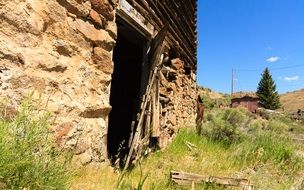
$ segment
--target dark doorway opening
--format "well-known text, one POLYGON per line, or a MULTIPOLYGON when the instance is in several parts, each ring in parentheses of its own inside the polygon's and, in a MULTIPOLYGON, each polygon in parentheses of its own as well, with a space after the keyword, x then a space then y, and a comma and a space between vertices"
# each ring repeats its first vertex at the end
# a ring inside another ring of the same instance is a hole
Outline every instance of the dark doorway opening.
POLYGON ((122 20, 118 18, 117 21, 118 31, 116 45, 113 52, 114 70, 112 77, 110 100, 110 104, 112 105, 112 110, 109 116, 108 132, 107 141, 108 155, 113 164, 119 157, 121 165, 126 154, 128 154, 128 144, 130 137, 132 121, 136 120, 136 116, 139 110, 141 97, 143 92, 142 81, 142 75, 143 71, 146 71, 145 58, 145 52, 147 43, 146 39, 135 30, 122 20))

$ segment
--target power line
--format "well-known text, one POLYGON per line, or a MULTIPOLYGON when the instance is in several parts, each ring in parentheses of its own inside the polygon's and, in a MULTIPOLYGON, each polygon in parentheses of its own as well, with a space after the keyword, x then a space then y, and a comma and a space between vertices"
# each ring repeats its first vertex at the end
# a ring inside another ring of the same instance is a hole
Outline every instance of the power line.
MULTIPOLYGON (((295 68, 304 67, 304 64, 301 64, 297 65, 290 65, 292 66, 278 67, 270 68, 268 69, 272 71, 277 70, 281 70, 295 68)), ((263 70, 262 68, 260 69, 237 69, 237 71, 248 72, 254 72, 263 70)))

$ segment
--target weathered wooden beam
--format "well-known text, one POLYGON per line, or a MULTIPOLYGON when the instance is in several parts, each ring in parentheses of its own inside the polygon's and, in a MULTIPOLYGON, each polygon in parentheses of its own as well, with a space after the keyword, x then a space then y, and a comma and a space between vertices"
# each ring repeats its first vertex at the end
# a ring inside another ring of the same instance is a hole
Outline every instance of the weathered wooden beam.
POLYGON ((134 28, 140 33, 144 36, 150 39, 153 37, 154 31, 154 25, 150 24, 152 23, 147 22, 147 19, 140 13, 139 13, 138 9, 136 9, 126 0, 121 0, 119 5, 117 8, 116 14, 134 28))
POLYGON ((175 1, 167 0, 163 2, 165 3, 169 6, 170 10, 171 10, 175 13, 175 17, 180 20, 179 24, 183 23, 184 25, 185 23, 187 33, 190 33, 189 36, 192 41, 195 40, 196 35, 195 34, 195 27, 197 26, 192 25, 192 26, 190 25, 191 21, 192 20, 188 18, 188 19, 186 18, 184 12, 182 12, 180 8, 177 6, 176 5, 175 1))
POLYGON ((153 98, 153 106, 152 104, 153 110, 152 108, 153 113, 152 132, 151 136, 154 137, 159 137, 160 135, 160 129, 159 120, 160 114, 159 109, 160 111, 159 104, 159 75, 160 71, 159 70, 158 75, 155 81, 154 88, 154 94, 152 94, 153 98))
MULTIPOLYGON (((180 18, 174 15, 175 14, 171 11, 167 11, 168 17, 168 18, 172 18, 171 21, 172 19, 171 25, 174 26, 174 30, 176 31, 178 35, 185 45, 190 52, 194 52, 195 50, 195 46, 193 46, 194 42, 191 36, 191 33, 187 32, 185 29, 186 24, 182 22, 179 21, 180 18)), ((167 6, 166 5, 162 5, 163 9, 165 10, 167 6)))
POLYGON ((132 140, 134 136, 135 131, 134 130, 135 125, 135 121, 132 121, 131 124, 131 130, 129 139, 128 146, 129 148, 131 146, 132 140))
MULTIPOLYGON (((173 27, 169 27, 171 28, 169 32, 174 34, 174 38, 177 39, 178 39, 179 43, 172 45, 179 45, 181 46, 183 51, 188 55, 188 58, 192 61, 189 61, 190 66, 191 65, 195 65, 195 59, 194 55, 190 52, 188 47, 184 44, 184 41, 180 39, 180 38, 172 28, 173 27)), ((163 14, 163 9, 161 10, 159 9, 160 7, 156 5, 154 1, 152 0, 147 0, 148 3, 158 16, 164 19, 168 19, 168 16, 165 17, 163 14)), ((176 29, 176 26, 175 27, 176 29)))
MULTIPOLYGON (((181 54, 186 58, 185 62, 190 64, 191 68, 195 68, 196 60, 195 55, 196 57, 196 41, 195 36, 191 41, 191 37, 188 35, 182 35, 179 30, 178 27, 174 26, 176 27, 169 32, 174 34, 173 35, 168 37, 171 38, 171 42, 172 42, 176 41, 172 39, 177 39, 178 43, 169 43, 171 47, 180 46, 181 54), (183 38, 190 38, 186 41, 185 39, 180 39, 183 38), (191 44, 188 44, 190 40, 191 44), (187 43, 188 45, 184 44, 187 43)), ((159 8, 155 3, 154 1, 148 0, 147 1, 143 0, 126 0, 129 2, 134 6, 136 10, 137 10, 149 21, 151 21, 156 29, 158 29, 162 27, 162 23, 167 21, 168 17, 164 15, 162 10, 159 10, 159 8), (148 15, 146 14, 149 13, 148 15), (153 18, 152 20, 150 19, 153 18)), ((185 23, 181 23, 176 21, 173 21, 174 24, 176 22, 181 24, 178 25, 184 25, 185 23)), ((174 12, 174 10, 168 9, 168 12, 174 12)), ((171 17, 177 17, 172 13, 171 13, 171 17)), ((190 20, 186 23, 191 23, 192 19, 188 19, 190 20)), ((183 33, 187 33, 189 32, 185 32, 183 33)))
POLYGON ((194 183, 212 183, 218 185, 227 187, 230 186, 241 188, 244 190, 253 190, 254 185, 247 179, 233 178, 227 177, 207 176, 205 176, 197 174, 182 172, 175 171, 171 171, 171 181, 172 181, 180 185, 190 185, 194 183))
POLYGON ((148 20, 148 22, 150 22, 158 31, 162 25, 162 23, 160 19, 154 14, 152 13, 151 15, 151 10, 150 8, 146 8, 142 7, 142 4, 139 4, 138 1, 134 0, 127 0, 140 14, 148 20))
MULTIPOLYGON (((154 104, 150 101, 148 105, 148 109, 146 111, 145 126, 144 132, 143 135, 144 137, 149 136, 151 128, 151 122, 152 108, 152 104, 154 104)), ((152 91, 151 94, 153 96, 154 91, 152 91)))
MULTIPOLYGON (((160 57, 164 48, 164 42, 163 44, 166 34, 167 34, 168 26, 166 25, 155 37, 152 42, 149 57, 150 58, 151 72, 149 78, 148 84, 146 89, 143 101, 141 104, 141 112, 138 119, 136 126, 136 130, 133 139, 132 137, 132 142, 130 148, 125 164, 124 169, 125 170, 128 168, 133 155, 133 153, 140 144, 138 144, 141 139, 142 130, 143 126, 143 123, 148 102, 150 101, 152 87, 154 83, 156 76, 158 72, 158 68, 161 63, 160 57)), ((137 157, 138 153, 139 152, 135 152, 135 158, 137 157)), ((141 153, 140 151, 139 154, 141 153)))
POLYGON ((181 7, 185 8, 188 13, 191 13, 188 15, 192 15, 191 19, 193 19, 191 20, 195 19, 194 15, 192 14, 195 14, 197 11, 197 0, 183 0, 179 2, 182 2, 183 6, 181 7), (187 11, 188 10, 190 11, 187 11))
POLYGON ((188 35, 183 31, 183 26, 180 22, 178 27, 177 22, 178 24, 178 22, 175 16, 170 13, 172 13, 169 9, 168 11, 162 2, 161 4, 158 0, 157 3, 157 4, 160 9, 160 10, 168 21, 170 21, 170 24, 173 28, 175 33, 176 31, 177 35, 181 41, 181 42, 185 44, 186 50, 191 49, 189 50, 194 51, 194 48, 189 45, 192 43, 186 36, 188 35))
POLYGON ((143 0, 127 0, 129 1, 133 1, 135 2, 148 12, 151 17, 153 17, 154 21, 155 21, 159 28, 162 28, 164 24, 163 22, 155 13, 151 8, 147 2, 143 0))
POLYGON ((136 146, 138 146, 138 141, 140 141, 140 137, 142 130, 142 123, 144 119, 144 113, 146 109, 146 107, 148 103, 148 97, 150 94, 152 87, 152 83, 153 85, 156 76, 157 70, 157 68, 155 68, 152 75, 150 83, 148 85, 147 92, 146 90, 146 95, 148 95, 144 102, 142 102, 143 106, 142 112, 140 114, 139 120, 137 125, 135 133, 130 147, 129 154, 128 154, 124 168, 125 171, 129 166, 132 156, 136 146))

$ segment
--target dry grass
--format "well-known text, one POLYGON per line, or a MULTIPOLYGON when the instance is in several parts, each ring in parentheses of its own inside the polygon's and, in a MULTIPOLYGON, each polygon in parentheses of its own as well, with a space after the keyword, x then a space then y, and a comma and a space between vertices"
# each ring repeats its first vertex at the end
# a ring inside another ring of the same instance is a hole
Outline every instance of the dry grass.
POLYGON ((290 112, 294 112, 300 109, 304 110, 304 89, 296 91, 285 93, 287 94, 283 94, 280 96, 280 100, 286 111, 290 112))
POLYGON ((70 189, 73 190, 111 190, 116 188, 116 183, 119 176, 119 174, 113 170, 113 168, 109 166, 101 166, 99 167, 86 167, 76 168, 75 170, 77 171, 74 178, 70 181, 70 189))
MULTIPOLYGON (((227 146, 220 140, 213 140, 207 136, 198 136, 193 128, 181 129, 176 137, 170 145, 164 150, 152 153, 141 162, 141 164, 126 173, 123 178, 119 179, 121 175, 119 172, 114 172, 112 168, 106 167, 94 169, 82 169, 74 179, 73 178, 71 189, 108 190, 121 189, 140 190, 137 185, 146 178, 142 189, 147 190, 167 190, 188 189, 191 187, 182 187, 170 183, 170 170, 189 172, 211 176, 222 176, 240 178, 246 178, 252 181, 257 189, 290 189, 304 171, 302 166, 303 160, 302 156, 297 156, 298 152, 304 152, 304 146, 290 142, 286 137, 293 134, 285 127, 293 122, 284 118, 273 120, 266 120, 251 118, 254 121, 248 123, 246 131, 252 135, 245 135, 243 139, 227 146), (190 150, 185 143, 186 140, 198 147, 190 150), (119 181, 121 186, 117 187, 119 181)), ((208 187, 201 185, 196 185, 195 189, 222 189, 218 187, 208 187)), ((224 110, 216 110, 212 112, 215 118, 219 118, 219 114, 224 110)), ((210 128, 209 124, 204 124, 205 129, 210 128)), ((303 130, 296 133, 304 134, 303 130)))
MULTIPOLYGON (((298 178, 297 172, 293 173, 289 169, 285 170, 279 167, 278 164, 272 161, 262 162, 258 160, 253 161, 257 163, 242 163, 234 161, 236 156, 243 156, 241 153, 251 147, 249 143, 235 145, 227 148, 220 143, 211 142, 208 139, 197 136, 192 130, 183 130, 170 146, 166 150, 153 153, 142 162, 140 167, 138 166, 126 174, 122 183, 126 185, 121 188, 116 188, 119 174, 113 172, 113 170, 105 168, 97 169, 92 169, 81 171, 79 176, 75 179, 76 183, 71 189, 90 189, 94 190, 105 189, 128 189, 132 190, 136 188, 140 180, 140 176, 147 177, 143 187, 144 190, 157 190, 159 189, 166 190, 189 189, 191 187, 182 187, 170 183, 170 178, 169 174, 171 170, 180 171, 191 172, 203 175, 225 176, 230 177, 250 179, 258 189, 289 189, 294 183, 296 178, 298 178), (185 140, 195 144, 198 148, 191 150, 188 149, 184 142, 185 140)), ((196 189, 208 189, 201 185, 196 185, 196 189)), ((210 189, 221 189, 217 187, 207 188, 210 189)))
POLYGON ((223 94, 210 90, 212 89, 206 88, 201 87, 199 90, 199 94, 210 97, 212 99, 219 99, 223 98, 223 94))

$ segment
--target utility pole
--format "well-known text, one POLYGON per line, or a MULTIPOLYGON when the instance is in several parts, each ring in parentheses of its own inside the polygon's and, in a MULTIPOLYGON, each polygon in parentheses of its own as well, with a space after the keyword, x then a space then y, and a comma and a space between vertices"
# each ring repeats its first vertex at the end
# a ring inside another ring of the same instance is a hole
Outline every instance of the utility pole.
POLYGON ((232 98, 234 90, 234 71, 232 67, 232 72, 231 85, 231 98, 232 98))

